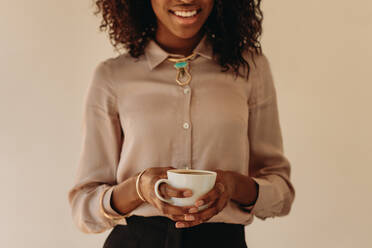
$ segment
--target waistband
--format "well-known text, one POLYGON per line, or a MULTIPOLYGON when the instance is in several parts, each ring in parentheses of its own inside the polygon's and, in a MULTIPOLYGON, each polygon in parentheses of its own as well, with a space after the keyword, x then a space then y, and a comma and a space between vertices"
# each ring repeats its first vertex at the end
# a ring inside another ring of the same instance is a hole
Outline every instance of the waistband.
POLYGON ((141 247, 156 247, 153 242, 160 242, 164 244, 160 247, 169 248, 180 248, 191 247, 195 248, 200 247, 215 247, 246 248, 244 229, 244 225, 218 222, 208 222, 187 228, 176 228, 175 225, 176 222, 164 216, 151 216, 147 217, 134 215, 126 218, 128 227, 140 237, 142 243, 141 247))

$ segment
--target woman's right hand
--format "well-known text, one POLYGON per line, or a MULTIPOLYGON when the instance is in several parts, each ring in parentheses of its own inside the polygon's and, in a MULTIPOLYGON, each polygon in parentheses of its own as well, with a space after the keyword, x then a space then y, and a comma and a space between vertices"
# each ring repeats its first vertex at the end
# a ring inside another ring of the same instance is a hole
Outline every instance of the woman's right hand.
MULTIPOLYGON (((189 209, 196 207, 194 206, 186 206, 184 207, 171 205, 171 204, 164 202, 157 197, 154 190, 155 183, 160 179, 167 178, 167 170, 176 169, 172 167, 154 167, 146 170, 142 175, 139 182, 139 188, 145 200, 152 205, 158 209, 166 216, 171 219, 175 221, 192 221, 192 219, 189 219, 189 209)), ((161 183, 159 186, 159 192, 163 197, 167 199, 171 197, 183 198, 192 196, 192 190, 184 188, 183 189, 175 188, 171 186, 166 183, 161 183)))

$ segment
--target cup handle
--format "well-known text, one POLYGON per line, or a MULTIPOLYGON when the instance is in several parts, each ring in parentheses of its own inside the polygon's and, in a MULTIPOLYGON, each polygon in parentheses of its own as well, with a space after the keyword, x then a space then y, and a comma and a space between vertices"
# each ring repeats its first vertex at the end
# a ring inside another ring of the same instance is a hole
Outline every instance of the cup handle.
POLYGON ((169 180, 167 179, 159 179, 155 184, 154 188, 156 196, 161 200, 170 204, 173 204, 173 201, 169 199, 166 199, 161 196, 159 192, 159 185, 164 182, 165 183, 169 184, 169 180))

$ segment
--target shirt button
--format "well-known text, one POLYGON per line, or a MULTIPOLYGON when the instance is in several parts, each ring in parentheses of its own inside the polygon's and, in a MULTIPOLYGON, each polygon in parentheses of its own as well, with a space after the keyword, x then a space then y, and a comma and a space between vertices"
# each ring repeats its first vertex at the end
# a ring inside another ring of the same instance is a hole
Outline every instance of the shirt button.
POLYGON ((185 87, 187 88, 184 88, 184 94, 188 94, 190 92, 190 88, 189 87, 185 87))
POLYGON ((188 129, 190 125, 188 124, 190 123, 185 122, 183 125, 184 130, 185 129, 188 129))

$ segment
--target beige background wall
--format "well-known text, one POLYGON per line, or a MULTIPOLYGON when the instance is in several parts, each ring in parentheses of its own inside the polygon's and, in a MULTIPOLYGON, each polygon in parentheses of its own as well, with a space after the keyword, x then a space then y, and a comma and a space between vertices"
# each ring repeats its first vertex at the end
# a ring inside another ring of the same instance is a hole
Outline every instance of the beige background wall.
MULTIPOLYGON (((342 0, 324 0, 270 1, 265 0, 263 5, 265 16, 263 47, 270 61, 278 91, 280 114, 286 153, 292 163, 292 180, 298 192, 290 216, 262 221, 258 219, 246 228, 248 248, 274 247, 278 248, 351 247, 372 247, 371 227, 372 219, 372 152, 372 92, 372 3, 367 0, 352 1, 342 0)), ((1 247, 13 248, 30 247, 40 248, 59 247, 101 247, 108 233, 87 235, 82 233, 73 225, 67 200, 67 191, 72 186, 80 145, 80 131, 83 97, 94 67, 101 60, 115 55, 105 35, 97 31, 98 19, 93 16, 90 0, 47 0, 1 0, 0 17, 0 141, 1 223, 0 227, 1 247)))

